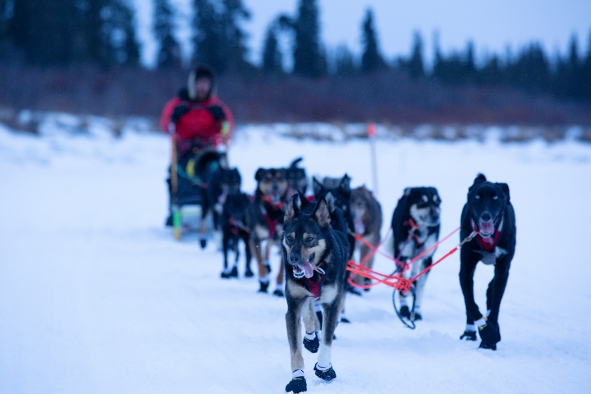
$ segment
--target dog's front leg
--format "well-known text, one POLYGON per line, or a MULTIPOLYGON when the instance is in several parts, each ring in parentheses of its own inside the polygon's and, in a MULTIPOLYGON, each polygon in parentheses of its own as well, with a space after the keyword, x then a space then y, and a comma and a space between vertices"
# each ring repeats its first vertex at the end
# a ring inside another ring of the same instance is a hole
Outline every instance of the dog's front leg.
MULTIPOLYGON (((422 320, 421 308, 424 291, 425 286, 428 275, 430 271, 427 271, 424 275, 420 276, 416 281, 415 290, 415 299, 413 311, 414 311, 414 320, 422 320)), ((432 265, 432 257, 428 257, 421 260, 421 263, 415 266, 419 268, 416 271, 420 270, 419 272, 432 265)), ((415 270, 413 266, 413 277, 418 274, 418 272, 414 272, 415 270)))
POLYGON ((304 360, 302 355, 301 342, 300 316, 302 306, 306 299, 304 298, 299 298, 295 299, 288 296, 288 309, 285 316, 286 320, 287 335, 290 349, 292 376, 292 380, 287 384, 286 389, 287 392, 293 391, 295 393, 306 391, 307 387, 304 374, 304 360))
POLYGON ((334 334, 338 321, 339 308, 341 304, 341 297, 337 297, 330 303, 323 303, 323 327, 322 340, 320 346, 318 361, 315 367, 315 374, 323 380, 330 381, 336 378, 336 373, 332 367, 331 360, 331 347, 334 334))
POLYGON ((464 246, 461 251, 460 261, 461 261, 459 277, 461 289, 463 294, 465 305, 468 325, 473 325, 475 321, 480 319, 483 317, 475 301, 474 294, 474 282, 473 278, 477 264, 481 257, 480 255, 473 251, 469 250, 464 246))

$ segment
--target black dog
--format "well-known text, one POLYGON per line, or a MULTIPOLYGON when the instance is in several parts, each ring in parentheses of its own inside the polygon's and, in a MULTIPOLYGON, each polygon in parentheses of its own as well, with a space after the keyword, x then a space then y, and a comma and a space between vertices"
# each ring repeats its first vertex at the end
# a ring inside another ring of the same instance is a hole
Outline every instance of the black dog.
MULTIPOLYGON (((282 234, 282 228, 284 217, 284 210, 287 198, 288 184, 286 177, 286 170, 282 168, 259 168, 255 175, 257 186, 253 201, 247 209, 246 224, 250 233, 249 244, 251 251, 257 262, 259 275, 259 292, 267 293, 269 284, 269 274, 271 270, 269 259, 270 247, 278 244, 282 234), (267 243, 263 254, 262 243, 266 239, 267 243)), ((282 259, 277 279, 277 287, 273 293, 278 296, 283 296, 284 263, 282 259)))
POLYGON ((212 175, 207 190, 207 207, 213 214, 214 230, 220 230, 220 218, 225 198, 229 193, 235 193, 240 192, 241 182, 241 175, 237 168, 226 169, 226 168, 219 167, 212 175))
POLYGON ((297 166, 304 159, 300 157, 294 160, 286 170, 286 176, 288 183, 289 188, 300 193, 300 194, 305 195, 308 185, 307 175, 305 169, 297 166))
MULTIPOLYGON (((392 216, 391 226, 393 233, 393 255, 401 264, 398 269, 403 270, 406 262, 414 258, 431 247, 438 241, 440 230, 440 206, 441 200, 435 187, 413 187, 404 189, 404 194, 399 200, 392 216)), ((399 293, 400 299, 400 316, 414 321, 422 319, 421 308, 427 273, 416 280, 414 289, 415 297, 413 305, 409 308, 407 301, 408 294, 399 293)), ((434 249, 412 265, 410 275, 414 276, 432 264, 432 258, 436 250, 434 249)), ((409 271, 404 275, 409 276, 409 271)))
POLYGON ((222 233, 222 244, 224 259, 224 269, 220 277, 227 278, 238 277, 238 271, 237 266, 239 258, 239 241, 242 239, 245 245, 246 263, 244 277, 252 277, 253 273, 251 269, 251 253, 249 245, 249 230, 245 224, 245 217, 246 211, 251 202, 249 196, 244 193, 238 192, 229 192, 224 201, 221 221, 222 233), (235 261, 232 268, 228 268, 228 252, 231 248, 235 254, 235 261))
POLYGON ((476 327, 481 339, 480 348, 496 350, 496 345, 501 339, 498 317, 501 302, 507 283, 511 262, 515 253, 516 237, 516 226, 514 209, 510 201, 509 186, 505 183, 490 183, 483 174, 478 174, 468 192, 467 202, 462 209, 460 239, 465 240, 473 231, 478 234, 471 240, 463 244, 461 251, 460 283, 465 303, 467 319, 467 327, 460 339, 476 340, 476 327), (474 299, 473 278, 476 266, 480 260, 485 264, 494 264, 494 276, 488 287, 486 294, 487 316, 481 313, 474 299))
POLYGON ((307 390, 301 346, 302 342, 300 320, 303 320, 306 332, 303 343, 310 352, 315 353, 320 349, 318 360, 314 368, 316 375, 322 379, 329 381, 337 377, 331 363, 331 346, 340 308, 345 292, 345 271, 349 246, 346 236, 342 232, 331 229, 328 203, 323 197, 316 203, 312 214, 301 212, 299 203, 300 197, 296 194, 291 199, 286 210, 283 236, 281 245, 283 258, 286 263, 286 297, 288 309, 286 316, 286 326, 291 355, 292 379, 285 388, 287 392, 299 393, 307 390), (314 312, 314 303, 316 299, 323 307, 323 327, 321 344, 318 337, 319 323, 314 312))

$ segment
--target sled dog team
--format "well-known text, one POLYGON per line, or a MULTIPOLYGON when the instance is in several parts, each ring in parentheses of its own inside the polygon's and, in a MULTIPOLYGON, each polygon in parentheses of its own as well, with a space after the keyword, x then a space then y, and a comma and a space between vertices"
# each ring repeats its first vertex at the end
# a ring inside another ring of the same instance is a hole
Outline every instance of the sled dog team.
MULTIPOLYGON (((221 194, 218 199, 218 212, 216 228, 221 229, 224 264, 222 278, 238 277, 239 244, 241 239, 245 245, 246 261, 244 276, 254 277, 250 264, 251 256, 255 257, 258 270, 259 292, 268 293, 271 270, 269 256, 273 246, 280 246, 281 261, 273 294, 285 297, 287 302, 286 326, 291 358, 292 378, 285 391, 297 393, 307 391, 302 348, 319 355, 314 368, 315 375, 327 382, 337 377, 331 359, 331 348, 337 323, 345 320, 345 293, 359 291, 348 284, 347 262, 353 258, 355 249, 367 268, 372 268, 373 258, 365 258, 381 241, 382 208, 371 192, 363 186, 351 190, 349 177, 313 179, 313 196, 307 196, 308 183, 305 169, 298 166, 301 158, 296 160, 287 168, 259 168, 254 175, 257 183, 254 197, 240 191, 241 177, 236 169, 220 169, 221 194), (228 253, 232 249, 236 258, 230 267, 228 253), (299 321, 303 321, 305 332, 303 338, 299 321)), ((515 252, 516 236, 515 216, 507 184, 490 182, 479 173, 469 188, 461 216, 460 240, 469 240, 461 245, 459 279, 466 310, 466 327, 460 339, 474 341, 480 336, 480 348, 495 350, 501 339, 498 321, 500 305, 507 282, 511 261, 515 252), (486 290, 486 312, 481 312, 474 299, 473 278, 478 261, 494 265, 494 275, 486 290)), ((387 245, 399 271, 409 278, 432 264, 440 229, 441 198, 435 187, 410 187, 405 189, 394 210, 391 222, 392 236, 387 245), (422 255, 409 269, 405 270, 406 263, 422 255)), ((414 302, 409 300, 409 294, 399 294, 400 316, 416 321, 422 319, 421 307, 427 275, 423 275, 413 284, 414 302)), ((352 280, 355 284, 367 285, 371 280, 356 275, 352 280)))

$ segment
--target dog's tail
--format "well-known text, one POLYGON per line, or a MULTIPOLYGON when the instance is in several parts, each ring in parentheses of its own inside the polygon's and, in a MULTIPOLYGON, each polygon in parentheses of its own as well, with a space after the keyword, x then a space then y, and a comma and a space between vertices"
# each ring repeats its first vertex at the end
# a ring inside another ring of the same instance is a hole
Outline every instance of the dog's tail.
POLYGON ((293 161, 292 162, 289 167, 290 168, 296 168, 300 161, 301 162, 303 159, 303 157, 299 157, 297 158, 293 161))

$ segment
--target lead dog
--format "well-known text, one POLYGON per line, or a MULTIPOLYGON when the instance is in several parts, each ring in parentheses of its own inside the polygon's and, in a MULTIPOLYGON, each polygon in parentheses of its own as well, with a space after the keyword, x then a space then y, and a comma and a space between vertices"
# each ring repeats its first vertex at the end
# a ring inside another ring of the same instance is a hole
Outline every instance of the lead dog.
MULTIPOLYGON (((393 255, 397 260, 397 264, 411 260, 431 247, 438 241, 440 230, 440 207, 441 199, 436 188, 432 187, 412 187, 404 189, 404 194, 399 200, 392 216, 391 227, 393 231, 393 255)), ((413 305, 410 309, 406 301, 408 295, 399 293, 401 306, 400 315, 413 321, 422 320, 421 307, 427 273, 416 280, 414 290, 416 296, 413 305)), ((415 275, 432 264, 432 259, 435 249, 433 249, 412 265, 411 276, 415 275)), ((399 265, 399 270, 405 267, 399 265)))
POLYGON ((342 232, 331 229, 329 207, 324 197, 320 198, 311 214, 303 213, 300 208, 299 195, 294 195, 287 206, 284 223, 284 231, 281 245, 283 258, 286 263, 286 297, 288 309, 286 316, 286 327, 291 356, 292 380, 286 385, 286 391, 297 393, 307 391, 307 386, 304 373, 304 360, 302 354, 302 339, 300 322, 302 318, 306 332, 303 342, 305 348, 314 354, 319 351, 318 362, 314 365, 315 375, 328 382, 337 377, 331 363, 331 346, 341 304, 345 291, 345 271, 349 246, 346 236, 342 232), (323 306, 322 341, 318 339, 319 324, 314 311, 314 304, 316 300, 323 306))
POLYGON ((468 192, 467 201, 462 210, 460 239, 466 239, 474 230, 478 234, 470 241, 462 245, 460 257, 460 283, 465 302, 467 321, 466 329, 459 339, 476 340, 476 328, 481 338, 480 348, 496 350, 496 345, 501 339, 498 318, 500 305, 507 283, 510 266, 515 252, 516 238, 516 226, 514 209, 510 201, 509 186, 505 183, 490 183, 483 174, 478 174, 468 192), (487 316, 482 315, 474 299, 473 278, 476 266, 479 261, 489 265, 494 263, 494 276, 488 286, 486 294, 487 316))

